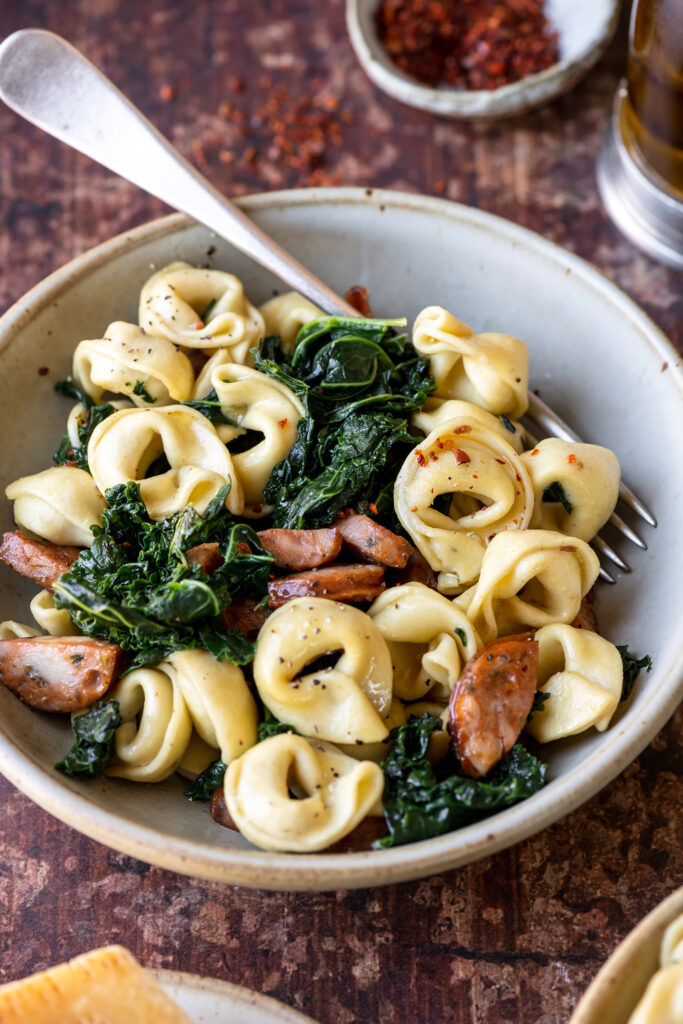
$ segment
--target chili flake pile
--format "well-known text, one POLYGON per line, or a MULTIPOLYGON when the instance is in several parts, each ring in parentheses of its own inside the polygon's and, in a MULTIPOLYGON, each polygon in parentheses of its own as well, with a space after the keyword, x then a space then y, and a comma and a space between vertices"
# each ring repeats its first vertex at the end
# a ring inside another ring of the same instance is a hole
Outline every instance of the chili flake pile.
POLYGON ((558 36, 543 12, 544 0, 381 0, 375 16, 380 39, 392 61, 413 78, 430 86, 443 85, 458 88, 491 90, 516 81, 549 67, 559 59, 558 36))

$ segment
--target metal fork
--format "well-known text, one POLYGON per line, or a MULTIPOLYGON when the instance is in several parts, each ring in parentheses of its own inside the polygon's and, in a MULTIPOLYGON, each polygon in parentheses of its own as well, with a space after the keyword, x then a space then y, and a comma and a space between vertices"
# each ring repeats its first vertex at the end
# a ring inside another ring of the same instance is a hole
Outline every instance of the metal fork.
MULTIPOLYGON (((44 30, 26 29, 9 36, 0 46, 0 97, 15 111, 40 128, 206 226, 329 313, 356 316, 358 312, 270 238, 205 179, 96 67, 61 37, 44 30)), ((570 440, 581 440, 537 395, 530 393, 528 418, 546 433, 570 440)), ((654 527, 656 519, 630 489, 622 485, 619 497, 641 518, 654 527)), ((647 544, 616 513, 609 522, 621 533, 644 550, 647 544)), ((624 571, 630 571, 628 564, 599 536, 594 542, 597 549, 624 571)), ((615 580, 603 567, 601 574, 609 583, 615 580)), ((532 444, 538 439, 529 433, 532 444)))

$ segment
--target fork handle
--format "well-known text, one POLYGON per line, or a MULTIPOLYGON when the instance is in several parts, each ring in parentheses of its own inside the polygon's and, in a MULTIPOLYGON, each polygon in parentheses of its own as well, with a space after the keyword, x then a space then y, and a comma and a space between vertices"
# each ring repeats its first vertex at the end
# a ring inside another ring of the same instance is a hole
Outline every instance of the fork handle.
POLYGON ((111 82, 75 48, 53 32, 27 28, 11 35, 0 45, 0 96, 12 109, 43 130, 203 224, 329 313, 358 316, 356 311, 268 236, 200 174, 111 82))

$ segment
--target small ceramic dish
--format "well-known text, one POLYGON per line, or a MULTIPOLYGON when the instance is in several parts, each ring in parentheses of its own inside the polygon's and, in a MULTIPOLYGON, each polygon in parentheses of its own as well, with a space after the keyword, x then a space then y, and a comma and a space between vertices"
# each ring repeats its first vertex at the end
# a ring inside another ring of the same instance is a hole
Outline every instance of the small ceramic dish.
POLYGON ((186 973, 157 969, 147 969, 148 973, 192 1020, 200 1024, 316 1024, 313 1020, 279 1001, 246 988, 220 980, 186 973))
POLYGON ((599 972, 576 1007, 569 1024, 626 1024, 645 991, 647 985, 659 966, 660 943, 667 927, 683 912, 683 886, 659 905, 638 924, 617 948, 599 972))
MULTIPOLYGON (((354 283, 367 286, 376 315, 414 317, 427 304, 441 304, 480 331, 503 331, 524 339, 530 349, 532 386, 589 441, 601 443, 617 452, 627 481, 652 508, 660 523, 656 530, 645 528, 648 552, 630 549, 633 572, 598 594, 599 622, 607 637, 653 659, 654 669, 639 678, 633 698, 621 706, 606 733, 588 732, 542 749, 549 768, 549 783, 533 797, 486 820, 430 840, 386 850, 351 853, 287 854, 256 850, 241 834, 216 826, 206 807, 183 799, 187 783, 175 776, 153 786, 103 777, 83 782, 63 776, 53 767, 73 742, 67 718, 35 712, 0 686, 0 771, 48 812, 104 844, 167 869, 227 883, 273 889, 334 890, 374 886, 423 877, 488 856, 541 830, 590 798, 628 765, 663 726, 683 697, 681 652, 683 548, 680 544, 683 382, 675 350, 643 311, 587 263, 525 229, 484 212, 440 200, 369 189, 313 189, 267 194, 239 201, 256 223, 341 294, 354 283)), ((113 319, 136 320, 139 290, 153 269, 179 259, 229 270, 242 279, 248 297, 260 304, 283 285, 206 229, 178 214, 135 229, 89 251, 41 282, 0 319, 0 496, 10 481, 45 468, 64 430, 70 403, 54 393, 54 383, 69 374, 74 347, 82 338, 97 338, 113 319)), ((27 621, 35 585, 2 566, 0 573, 0 617, 27 621)), ((0 529, 12 529, 11 503, 0 500, 0 529)))
POLYGON ((541 72, 530 75, 519 81, 493 90, 461 90, 448 87, 434 88, 420 83, 405 74, 389 57, 379 39, 375 25, 375 13, 380 0, 346 0, 347 29, 356 54, 364 70, 377 86, 393 97, 408 105, 441 115, 464 119, 493 120, 517 115, 544 105, 571 89, 600 58, 613 36, 619 16, 620 0, 546 0, 545 11, 550 23, 559 33, 560 61, 541 72))

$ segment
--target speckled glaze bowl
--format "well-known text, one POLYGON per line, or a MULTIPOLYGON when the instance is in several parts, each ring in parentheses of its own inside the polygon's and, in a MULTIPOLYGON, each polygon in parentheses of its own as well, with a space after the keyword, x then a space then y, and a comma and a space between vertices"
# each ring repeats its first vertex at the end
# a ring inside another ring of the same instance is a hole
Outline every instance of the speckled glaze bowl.
POLYGON ((359 62, 372 81, 386 93, 405 104, 445 116, 463 119, 493 120, 522 114, 550 102, 571 89, 599 59, 611 41, 619 18, 620 0, 546 0, 545 11, 551 24, 558 31, 560 60, 542 72, 530 75, 519 81, 493 90, 460 90, 449 87, 434 88, 420 83, 407 75, 390 59, 380 41, 376 30, 374 16, 380 0, 346 0, 347 29, 359 62))
POLYGON ((152 977, 191 1019, 199 1024, 317 1024, 312 1019, 280 1001, 245 988, 222 980, 160 969, 147 969, 152 977))
POLYGON ((667 927, 683 912, 683 886, 660 904, 637 925, 618 947, 596 976, 574 1011, 569 1024, 626 1024, 645 991, 648 983, 658 968, 660 944, 667 927))
MULTIPOLYGON (((628 481, 653 508, 660 526, 646 533, 649 551, 629 550, 634 572, 599 594, 600 626, 609 638, 653 657, 654 671, 640 677, 635 693, 603 735, 593 732, 544 748, 551 782, 529 800, 479 824, 418 844, 377 852, 301 855, 268 853, 254 849, 242 836, 214 825, 206 808, 183 799, 184 782, 176 776, 154 786, 104 779, 79 784, 52 769, 71 743, 67 721, 32 711, 0 687, 0 771, 46 810, 98 841, 146 861, 189 875, 260 888, 317 890, 365 887, 422 877, 476 860, 524 839, 567 814, 614 778, 651 740, 683 698, 681 654, 683 548, 680 543, 683 383, 675 352, 658 329, 636 305, 585 262, 528 231, 489 214, 444 201, 396 193, 354 189, 322 189, 275 193, 242 200, 241 205, 258 223, 340 293, 355 283, 367 286, 376 315, 414 315, 427 304, 442 304, 480 331, 500 330, 523 338, 530 346, 533 387, 588 439, 616 450, 628 481)), ((53 393, 53 383, 69 373, 74 346, 83 338, 98 337, 113 319, 135 320, 139 289, 152 270, 178 258, 231 270, 244 280, 247 295, 258 303, 283 286, 220 239, 178 214, 121 235, 74 260, 33 289, 0 320, 0 412, 3 440, 0 485, 46 467, 65 426, 69 403, 53 393)), ((0 618, 29 619, 28 602, 36 586, 3 568, 0 573, 0 618)), ((11 507, 3 501, 0 527, 11 528, 11 507)))

